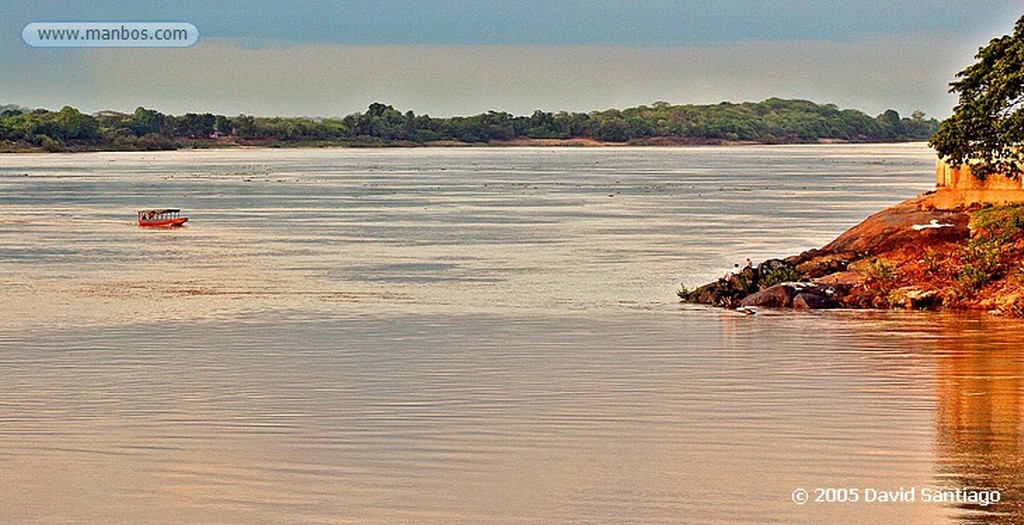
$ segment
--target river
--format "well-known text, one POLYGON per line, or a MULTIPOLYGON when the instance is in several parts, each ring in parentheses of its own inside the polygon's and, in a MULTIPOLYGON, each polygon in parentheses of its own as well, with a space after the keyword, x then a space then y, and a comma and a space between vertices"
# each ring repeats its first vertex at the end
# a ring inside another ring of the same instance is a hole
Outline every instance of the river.
POLYGON ((822 245, 875 211, 933 187, 934 154, 922 144, 662 148, 253 149, 0 156, 0 523, 1004 523, 1024 520, 1024 323, 977 315, 849 311, 742 314, 678 304, 675 289, 704 283, 745 260, 785 256, 822 245), (181 207, 191 222, 176 230, 139 229, 135 209, 181 207), (926 490, 999 491, 992 504, 923 501, 926 490), (916 500, 880 503, 876 493, 902 489, 916 500))

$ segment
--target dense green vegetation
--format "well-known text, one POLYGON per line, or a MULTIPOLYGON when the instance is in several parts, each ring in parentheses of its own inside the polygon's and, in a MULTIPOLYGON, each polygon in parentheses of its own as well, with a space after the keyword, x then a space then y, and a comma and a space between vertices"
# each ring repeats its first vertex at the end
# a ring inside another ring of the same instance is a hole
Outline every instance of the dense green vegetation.
POLYGON ((952 116, 944 121, 929 143, 953 165, 970 163, 972 173, 981 178, 993 173, 1001 173, 1015 178, 1020 177, 1024 168, 1024 150, 1020 147, 1024 140, 1024 15, 1017 20, 1013 33, 991 40, 987 46, 981 48, 976 56, 977 62, 957 74, 950 91, 958 94, 959 100, 952 116))
POLYGON ((43 109, 29 110, 13 106, 0 106, 0 150, 148 150, 244 144, 288 146, 343 145, 356 146, 429 144, 444 141, 467 143, 491 143, 524 139, 591 139, 604 142, 642 144, 698 144, 743 141, 763 143, 803 143, 830 140, 858 142, 883 142, 928 139, 938 128, 936 119, 926 119, 921 111, 905 119, 892 109, 874 118, 859 111, 805 101, 772 98, 759 103, 722 103, 714 105, 672 105, 660 101, 648 106, 581 113, 535 111, 530 117, 494 111, 467 117, 437 118, 398 110, 388 105, 372 103, 366 112, 353 114, 340 119, 321 119, 215 115, 210 113, 173 116, 139 106, 132 115, 108 111, 88 116, 69 106, 55 112, 43 109))

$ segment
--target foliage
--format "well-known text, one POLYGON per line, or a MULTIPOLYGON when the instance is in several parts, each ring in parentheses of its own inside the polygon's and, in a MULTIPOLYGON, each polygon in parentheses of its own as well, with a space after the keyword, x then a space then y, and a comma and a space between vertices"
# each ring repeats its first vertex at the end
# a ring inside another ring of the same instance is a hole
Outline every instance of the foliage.
POLYGON ((1016 257, 1015 252, 1017 241, 1024 230, 1024 206, 1002 206, 985 208, 971 213, 971 238, 963 248, 953 255, 948 273, 960 293, 969 296, 976 293, 992 282, 1014 271, 1010 264, 1016 257))
POLYGON ((934 275, 939 274, 942 270, 943 254, 938 250, 931 248, 927 248, 922 257, 922 262, 926 271, 930 274, 934 275))
POLYGON ((759 290, 759 283, 756 274, 752 268, 745 268, 737 273, 733 274, 729 281, 735 289, 745 294, 753 293, 759 290))
POLYGON ((896 271, 894 267, 883 259, 875 257, 869 262, 867 270, 868 277, 876 281, 884 283, 890 283, 896 279, 896 271))
POLYGON ((222 140, 246 143, 381 145, 423 144, 438 141, 477 143, 534 138, 578 138, 621 143, 663 140, 681 143, 712 143, 726 141, 745 141, 765 143, 799 143, 829 140, 880 142, 899 140, 924 140, 938 128, 938 122, 917 111, 908 119, 891 109, 876 118, 854 110, 841 110, 832 104, 820 105, 809 101, 772 98, 759 103, 723 103, 704 106, 658 103, 648 106, 581 113, 535 111, 527 117, 492 111, 474 116, 441 118, 400 111, 389 105, 373 102, 365 112, 334 119, 234 116, 188 113, 177 117, 139 106, 133 113, 102 112, 90 117, 69 106, 55 112, 8 106, 0 114, 0 143, 42 147, 44 136, 64 147, 80 149, 155 149, 191 147, 222 140))
POLYGON ((990 207, 975 211, 971 214, 970 223, 972 237, 960 252, 958 264, 953 274, 953 278, 963 292, 970 293, 976 292, 989 283, 999 278, 1005 273, 1005 252, 1013 247, 1014 241, 1024 230, 1024 206, 1012 206, 990 207))
POLYGON ((992 280, 994 276, 983 267, 973 263, 965 263, 960 267, 955 276, 956 281, 963 291, 970 293, 976 292, 992 280))
POLYGON ((1024 205, 1013 205, 1009 206, 988 207, 972 212, 970 219, 970 227, 976 236, 983 238, 994 238, 1001 242, 1005 242, 1024 229, 1024 205))
POLYGON ((780 265, 765 275, 761 277, 760 284, 761 288, 767 288, 779 284, 787 282, 793 282, 800 281, 803 277, 797 269, 791 265, 780 265))
POLYGON ((930 139, 930 144, 953 165, 970 164, 972 173, 982 179, 997 172, 1018 179, 1021 175, 1021 164, 1024 160, 1024 152, 1019 148, 1024 139, 1024 45, 1024 15, 1016 23, 1012 34, 993 39, 976 54, 977 62, 957 74, 949 92, 959 94, 959 100, 951 117, 942 122, 937 133, 930 139))
POLYGON ((44 151, 53 153, 56 152, 61 152, 65 151, 64 146, 59 142, 47 136, 42 137, 41 145, 44 151))

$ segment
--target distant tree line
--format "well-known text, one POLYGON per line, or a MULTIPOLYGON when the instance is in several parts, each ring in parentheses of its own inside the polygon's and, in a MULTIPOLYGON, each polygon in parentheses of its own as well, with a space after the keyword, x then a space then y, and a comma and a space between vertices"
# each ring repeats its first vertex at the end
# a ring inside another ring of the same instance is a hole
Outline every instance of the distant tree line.
POLYGON ((924 112, 916 111, 908 118, 890 109, 875 118, 853 109, 840 109, 832 104, 821 105, 809 101, 772 98, 758 103, 723 103, 712 105, 673 105, 663 102, 620 110, 616 109, 586 113, 536 111, 527 117, 492 111, 473 116, 440 118, 400 111, 389 105, 373 102, 366 111, 337 119, 328 118, 231 116, 188 113, 176 116, 141 107, 130 114, 106 111, 89 116, 68 105, 57 112, 0 105, 0 146, 7 150, 38 149, 49 151, 80 150, 152 150, 239 144, 294 145, 414 145, 450 141, 466 143, 488 143, 526 139, 591 139, 604 142, 642 144, 663 143, 712 143, 740 141, 774 144, 826 141, 879 142, 926 140, 938 129, 938 120, 924 118, 924 112))

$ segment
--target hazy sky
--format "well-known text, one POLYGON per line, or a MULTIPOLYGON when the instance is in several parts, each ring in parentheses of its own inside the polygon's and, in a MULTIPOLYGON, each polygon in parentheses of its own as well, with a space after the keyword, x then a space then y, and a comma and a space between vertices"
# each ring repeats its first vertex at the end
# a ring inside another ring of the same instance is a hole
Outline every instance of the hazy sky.
POLYGON ((1021 0, 931 1, 918 0, 842 2, 766 0, 700 1, 514 0, 225 1, 59 2, 0 0, 0 102, 54 108, 69 104, 90 112, 105 109, 132 111, 138 104, 172 113, 205 112, 232 114, 338 116, 362 110, 374 100, 432 115, 472 114, 493 109, 522 114, 538 109, 583 111, 664 101, 682 103, 758 100, 773 96, 807 99, 861 109, 873 115, 892 107, 905 114, 919 108, 938 118, 948 115, 955 100, 946 93, 948 82, 990 38, 1009 32, 1024 8, 1021 0), (185 49, 33 49, 21 42, 21 28, 33 21, 179 21, 192 23, 202 32, 197 46, 185 49))

